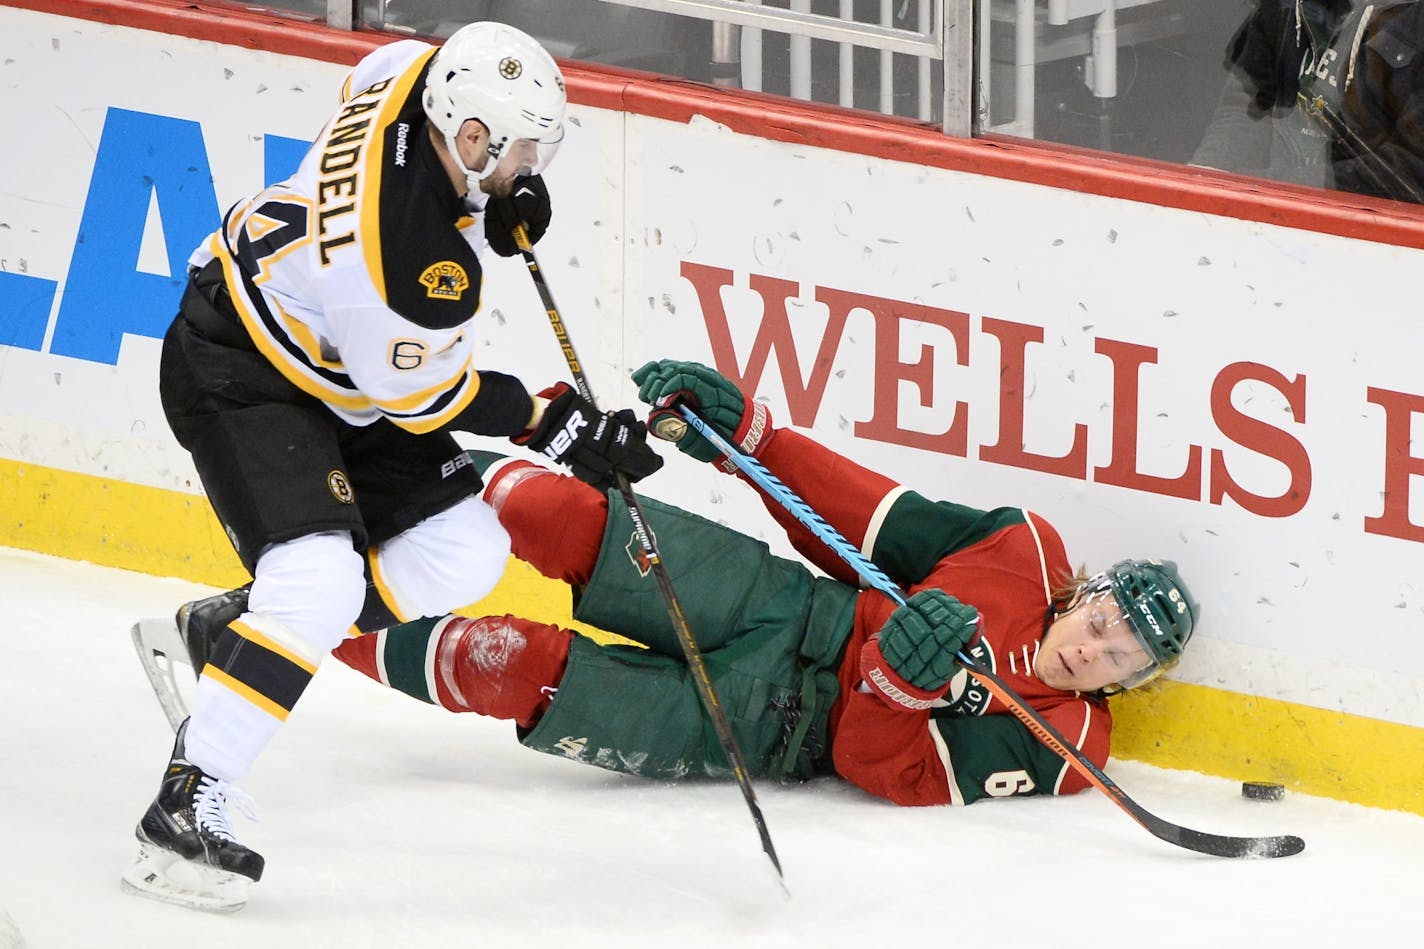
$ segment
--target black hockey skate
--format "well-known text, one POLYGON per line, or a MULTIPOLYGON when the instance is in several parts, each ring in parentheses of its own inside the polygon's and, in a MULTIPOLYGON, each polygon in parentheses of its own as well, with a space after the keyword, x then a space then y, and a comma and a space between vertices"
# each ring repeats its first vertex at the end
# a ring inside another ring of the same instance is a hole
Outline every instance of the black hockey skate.
POLYGON ((189 602, 180 607, 175 616, 177 631, 187 650, 194 676, 200 675, 218 638, 231 622, 247 611, 251 584, 250 582, 244 586, 202 599, 189 602))
POLYGON ((145 672, 164 712, 175 732, 188 715, 187 695, 191 694, 192 681, 183 676, 186 687, 180 685, 174 664, 189 663, 194 679, 200 674, 217 640, 230 622, 247 611, 250 584, 185 604, 178 610, 174 619, 143 619, 131 627, 131 637, 145 672))
POLYGON ((121 888, 147 897, 210 912, 234 912, 245 906, 249 885, 261 879, 265 861, 261 855, 235 841, 226 811, 228 802, 250 814, 251 801, 233 786, 211 777, 185 758, 184 744, 187 722, 180 726, 172 755, 156 797, 137 825, 138 859, 122 877, 121 888))

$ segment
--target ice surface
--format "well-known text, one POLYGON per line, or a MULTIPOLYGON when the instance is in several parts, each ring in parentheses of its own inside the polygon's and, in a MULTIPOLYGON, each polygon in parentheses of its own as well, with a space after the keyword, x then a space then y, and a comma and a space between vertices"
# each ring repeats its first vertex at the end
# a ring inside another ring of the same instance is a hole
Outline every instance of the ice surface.
MULTIPOLYGON (((863 946, 913 944, 1100 947, 1105 941, 1154 947, 1256 946, 1302 948, 1414 943, 1424 928, 1424 818, 1292 794, 1279 804, 1244 801, 1235 782, 1113 761, 1107 771, 1134 799, 1164 818, 1205 831, 1246 835, 1293 833, 1306 838, 1305 854, 1280 860, 1229 861, 1192 854, 1154 839, 1100 794, 980 803, 968 808, 895 808, 832 779, 789 788, 758 782, 757 793, 794 898, 782 898, 735 784, 661 785, 531 753, 517 745, 510 724, 449 714, 376 686, 335 661, 327 663, 290 720, 243 785, 264 811, 261 823, 236 822, 240 839, 266 855, 269 868, 244 911, 232 917, 210 916, 120 894, 118 876, 134 855, 133 825, 156 789, 172 736, 128 642, 134 619, 162 615, 210 588, 0 548, 0 899, 33 949, 107 947, 275 949, 340 947, 863 946)), ((1420 780, 1420 763, 1401 763, 1401 779, 1420 780)))

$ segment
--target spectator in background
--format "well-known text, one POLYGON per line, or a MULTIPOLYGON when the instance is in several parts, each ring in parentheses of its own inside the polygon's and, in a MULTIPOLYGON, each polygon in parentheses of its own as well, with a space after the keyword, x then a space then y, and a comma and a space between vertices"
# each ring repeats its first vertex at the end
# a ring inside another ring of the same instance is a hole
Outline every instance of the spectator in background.
POLYGON ((1302 104, 1313 114, 1318 114, 1331 132, 1331 165, 1337 189, 1424 204, 1424 5, 1415 0, 1363 4, 1345 20, 1332 47, 1338 54, 1326 67, 1325 81, 1312 84, 1310 101, 1302 104), (1331 100, 1338 85, 1338 103, 1331 100))
POLYGON ((1290 182, 1336 189, 1418 203, 1424 200, 1424 131, 1420 125, 1421 98, 1415 94, 1422 82, 1424 27, 1419 0, 1364 3, 1359 0, 1259 0, 1229 44, 1226 60, 1229 77, 1217 110, 1191 163, 1290 182))

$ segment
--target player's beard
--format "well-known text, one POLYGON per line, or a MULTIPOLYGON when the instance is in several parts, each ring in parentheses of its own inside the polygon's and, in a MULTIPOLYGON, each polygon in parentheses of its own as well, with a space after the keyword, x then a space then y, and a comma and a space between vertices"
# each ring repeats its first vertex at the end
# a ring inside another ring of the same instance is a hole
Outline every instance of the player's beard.
POLYGON ((515 179, 520 171, 508 174, 496 169, 490 176, 480 180, 479 185, 481 191, 489 196, 502 199, 510 197, 512 193, 515 179))

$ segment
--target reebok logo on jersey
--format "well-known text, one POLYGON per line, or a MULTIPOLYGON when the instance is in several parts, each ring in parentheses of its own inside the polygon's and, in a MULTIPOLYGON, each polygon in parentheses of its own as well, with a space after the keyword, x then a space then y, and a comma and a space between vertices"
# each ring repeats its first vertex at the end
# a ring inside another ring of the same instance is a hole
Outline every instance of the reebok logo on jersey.
POLYGON ((408 146, 407 141, 407 137, 410 127, 408 123, 401 122, 397 126, 397 134, 395 152, 395 165, 398 167, 404 167, 406 163, 406 154, 408 146))
POLYGON ((464 269, 458 264, 452 261, 439 261, 426 268, 419 277, 419 282, 426 287, 427 297, 439 300, 459 300, 470 284, 469 279, 464 269))

